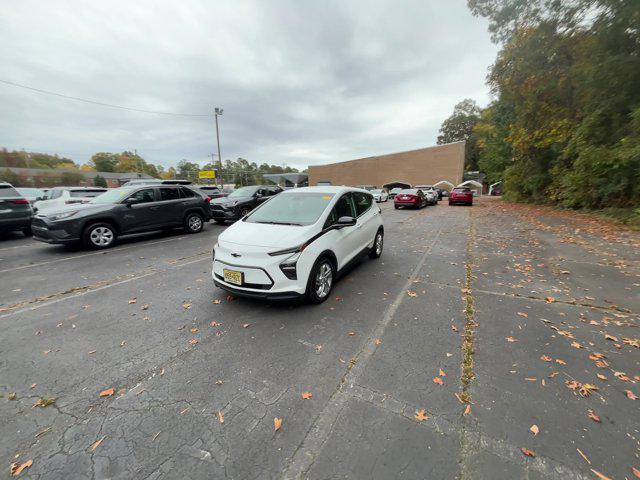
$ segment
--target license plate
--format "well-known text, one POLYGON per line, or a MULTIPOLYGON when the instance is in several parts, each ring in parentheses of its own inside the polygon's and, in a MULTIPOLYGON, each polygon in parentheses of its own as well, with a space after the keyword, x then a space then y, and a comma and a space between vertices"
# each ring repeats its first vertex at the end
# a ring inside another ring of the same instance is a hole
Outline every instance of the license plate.
POLYGON ((235 271, 227 269, 223 269, 223 275, 225 282, 237 285, 242 285, 243 281, 243 272, 235 271))

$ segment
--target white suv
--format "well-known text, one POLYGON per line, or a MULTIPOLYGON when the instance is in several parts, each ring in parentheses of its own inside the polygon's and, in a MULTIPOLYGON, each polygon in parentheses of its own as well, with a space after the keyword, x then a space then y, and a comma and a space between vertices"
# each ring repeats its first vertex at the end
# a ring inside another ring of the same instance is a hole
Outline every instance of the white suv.
POLYGON ((348 266, 367 254, 371 258, 378 258, 382 254, 384 229, 380 211, 370 193, 365 190, 349 187, 318 186, 292 189, 273 197, 224 231, 219 237, 213 251, 212 275, 215 285, 237 295, 269 299, 290 299, 302 297, 313 303, 320 303, 328 298, 336 278, 348 266))
POLYGON ((59 209, 70 204, 78 204, 87 203, 108 190, 107 188, 95 187, 55 187, 49 190, 46 199, 34 202, 34 210, 41 212, 55 209, 59 209))
POLYGON ((422 190, 424 194, 427 199, 429 205, 436 205, 438 202, 438 194, 434 186, 428 185, 418 185, 413 187, 414 188, 422 190))

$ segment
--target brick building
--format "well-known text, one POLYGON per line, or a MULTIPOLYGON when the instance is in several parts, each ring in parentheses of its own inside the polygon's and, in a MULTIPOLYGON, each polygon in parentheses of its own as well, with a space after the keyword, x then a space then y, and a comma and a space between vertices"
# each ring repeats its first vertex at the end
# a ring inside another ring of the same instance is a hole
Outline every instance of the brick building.
POLYGON ((329 182, 333 185, 373 185, 379 187, 389 183, 398 182, 407 183, 411 185, 428 184, 433 185, 443 180, 455 185, 461 183, 463 178, 465 147, 465 141, 439 145, 420 149, 352 160, 343 162, 309 167, 309 185, 316 185, 320 182, 329 182))

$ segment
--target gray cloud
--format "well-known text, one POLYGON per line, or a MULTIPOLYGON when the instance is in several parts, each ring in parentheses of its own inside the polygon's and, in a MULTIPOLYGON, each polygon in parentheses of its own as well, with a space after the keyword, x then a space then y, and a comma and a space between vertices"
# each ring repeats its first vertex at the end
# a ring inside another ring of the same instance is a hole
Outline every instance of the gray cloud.
MULTIPOLYGON (((472 17, 463 1, 292 1, 72 2, 4 1, 0 21, 0 78, 56 92, 140 109, 209 114, 215 106, 222 106, 221 135, 223 157, 302 166, 434 145, 440 122, 450 114, 455 103, 468 96, 486 104, 489 97, 485 82, 486 70, 496 56, 483 20, 472 17)), ((0 83, 0 146, 64 154, 84 163, 95 152, 135 149, 151 162, 167 165, 184 158, 203 163, 216 148, 213 119, 154 115, 107 108, 43 95, 0 83)))

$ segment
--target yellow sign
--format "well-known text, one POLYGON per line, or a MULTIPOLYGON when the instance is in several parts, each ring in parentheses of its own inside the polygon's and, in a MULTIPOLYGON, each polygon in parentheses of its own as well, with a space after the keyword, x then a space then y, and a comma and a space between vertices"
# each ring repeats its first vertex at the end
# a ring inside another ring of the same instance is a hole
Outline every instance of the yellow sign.
POLYGON ((202 179, 214 179, 216 178, 216 174, 215 170, 201 170, 203 171, 199 171, 199 178, 202 179))

